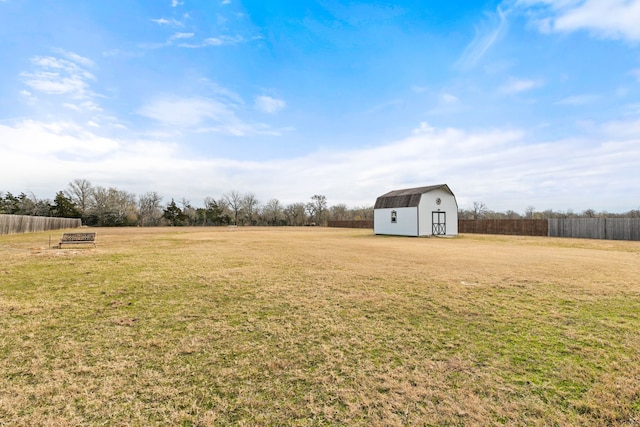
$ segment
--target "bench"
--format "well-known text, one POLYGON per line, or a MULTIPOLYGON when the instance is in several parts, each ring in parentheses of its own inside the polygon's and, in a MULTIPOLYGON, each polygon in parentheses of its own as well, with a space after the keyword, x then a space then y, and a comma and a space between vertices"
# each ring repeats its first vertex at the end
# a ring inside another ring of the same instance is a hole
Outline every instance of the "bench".
POLYGON ((96 232, 82 232, 80 233, 63 233, 61 239, 59 243, 59 248, 62 248, 63 244, 93 244, 94 248, 96 245, 96 232))

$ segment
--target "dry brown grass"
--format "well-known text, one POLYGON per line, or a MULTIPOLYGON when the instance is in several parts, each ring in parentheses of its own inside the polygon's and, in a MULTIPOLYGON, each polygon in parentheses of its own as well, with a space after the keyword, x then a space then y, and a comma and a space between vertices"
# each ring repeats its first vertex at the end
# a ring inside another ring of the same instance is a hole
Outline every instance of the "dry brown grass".
POLYGON ((640 320, 640 243, 564 239, 467 235, 453 239, 425 239, 373 236, 370 230, 306 228, 178 228, 144 229, 98 229, 98 248, 49 249, 49 233, 0 237, 0 424, 15 425, 391 425, 637 425, 640 421, 640 320))

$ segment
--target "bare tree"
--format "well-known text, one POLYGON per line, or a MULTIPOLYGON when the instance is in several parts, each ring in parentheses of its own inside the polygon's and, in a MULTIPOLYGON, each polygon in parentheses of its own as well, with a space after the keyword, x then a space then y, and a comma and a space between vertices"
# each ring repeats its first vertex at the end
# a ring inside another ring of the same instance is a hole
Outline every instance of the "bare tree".
POLYGON ((286 206, 284 210, 284 213, 287 219, 287 223, 290 225, 297 226, 303 225, 305 221, 305 205, 302 203, 294 203, 286 206))
POLYGON ((110 195, 120 224, 125 225, 135 224, 137 221, 137 210, 136 195, 123 190, 119 190, 114 188, 110 188, 110 195))
POLYGON ((283 210, 279 200, 277 199, 271 199, 263 208, 263 215, 267 224, 272 225, 278 225, 282 222, 283 210))
POLYGON ((50 216, 52 207, 51 201, 46 199, 38 199, 34 192, 30 192, 30 196, 27 203, 30 207, 31 211, 28 215, 39 216, 50 216))
POLYGON ((505 213, 506 218, 511 219, 520 219, 521 217, 522 216, 518 213, 512 210, 507 210, 505 213))
POLYGON ((229 193, 222 196, 231 212, 234 220, 234 224, 237 225, 238 223, 238 217, 240 212, 242 208, 242 196, 237 190, 233 190, 229 193))
POLYGON ((535 214, 535 207, 533 206, 528 206, 525 210, 525 218, 529 219, 533 219, 535 214))
POLYGON ((87 179, 76 179, 68 184, 68 188, 65 192, 65 195, 73 202, 83 217, 89 208, 92 200, 92 194, 93 186, 87 179))
POLYGON ((182 208, 182 212, 185 218, 188 225, 194 224, 196 220, 196 209, 192 207, 189 200, 183 197, 180 203, 181 203, 183 207, 182 208))
POLYGON ((316 225, 321 225, 324 219, 327 208, 327 201, 326 196, 317 194, 311 197, 311 202, 308 203, 306 207, 309 214, 313 219, 314 217, 316 225))
POLYGON ((373 220, 373 216, 374 210, 373 206, 362 206, 364 207, 359 207, 351 210, 353 218, 351 219, 358 220, 373 220))
POLYGON ((91 194, 92 203, 89 212, 91 217, 90 225, 109 226, 116 226, 129 225, 137 221, 137 216, 136 195, 112 187, 108 188, 99 186, 93 188, 91 194))
POLYGON ((472 213, 473 219, 480 219, 484 217, 488 212, 487 206, 482 202, 476 201, 474 201, 473 204, 472 213))
POLYGON ((161 205, 162 197, 155 192, 148 192, 139 196, 138 203, 138 208, 139 224, 143 226, 155 226, 159 225, 163 212, 161 205))
POLYGON ((253 216, 259 203, 254 193, 250 192, 244 195, 241 202, 242 208, 247 218, 249 225, 253 225, 253 216))
POLYGON ((333 220, 345 220, 349 219, 349 210, 346 204, 340 204, 329 207, 329 211, 330 219, 333 220))

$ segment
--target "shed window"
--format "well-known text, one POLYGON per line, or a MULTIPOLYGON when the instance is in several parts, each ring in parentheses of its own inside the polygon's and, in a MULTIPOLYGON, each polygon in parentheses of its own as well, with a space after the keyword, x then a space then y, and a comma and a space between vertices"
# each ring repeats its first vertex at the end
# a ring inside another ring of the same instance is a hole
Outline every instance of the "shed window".
POLYGON ((391 223, 397 223, 397 213, 394 209, 392 212, 391 210, 391 223))

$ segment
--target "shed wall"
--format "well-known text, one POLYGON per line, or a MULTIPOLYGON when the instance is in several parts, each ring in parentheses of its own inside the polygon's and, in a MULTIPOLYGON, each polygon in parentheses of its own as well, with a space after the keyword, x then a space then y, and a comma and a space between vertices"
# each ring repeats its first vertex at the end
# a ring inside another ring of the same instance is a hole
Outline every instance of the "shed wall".
POLYGON ((393 235, 414 236, 418 236, 418 209, 415 207, 410 207, 406 208, 392 208, 374 209, 374 233, 377 234, 393 235), (397 216, 397 223, 391 223, 391 212, 396 210, 397 216))
POLYGON ((458 235, 458 208, 456 200, 454 196, 445 190, 436 189, 422 195, 419 207, 420 225, 419 236, 429 236, 433 234, 433 229, 432 212, 446 212, 446 235, 458 235), (436 202, 437 197, 441 199, 441 203, 439 206, 436 202))

